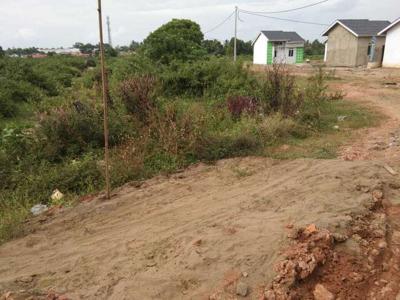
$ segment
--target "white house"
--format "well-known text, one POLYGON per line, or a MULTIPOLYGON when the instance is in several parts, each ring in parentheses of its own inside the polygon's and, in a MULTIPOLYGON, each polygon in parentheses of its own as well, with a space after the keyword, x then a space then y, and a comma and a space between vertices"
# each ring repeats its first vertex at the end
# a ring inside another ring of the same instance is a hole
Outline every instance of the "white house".
POLYGON ((275 31, 261 31, 260 33, 253 43, 253 64, 268 65, 275 63, 281 63, 292 64, 303 63, 304 59, 304 39, 295 32, 275 31))
POLYGON ((383 63, 382 62, 383 67, 395 67, 400 68, 400 17, 396 20, 380 32, 379 31, 379 35, 386 35, 386 41, 384 50, 383 63))

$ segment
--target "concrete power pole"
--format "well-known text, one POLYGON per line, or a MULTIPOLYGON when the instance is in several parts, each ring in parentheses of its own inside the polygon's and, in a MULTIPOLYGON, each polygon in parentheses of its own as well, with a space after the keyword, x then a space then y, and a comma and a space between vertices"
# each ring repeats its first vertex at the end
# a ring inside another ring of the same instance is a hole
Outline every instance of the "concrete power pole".
POLYGON ((108 43, 112 48, 112 44, 111 29, 110 18, 111 17, 107 16, 107 22, 108 38, 108 43))
POLYGON ((235 6, 235 31, 234 36, 235 34, 234 39, 234 60, 236 63, 237 59, 237 33, 238 17, 238 6, 235 6))

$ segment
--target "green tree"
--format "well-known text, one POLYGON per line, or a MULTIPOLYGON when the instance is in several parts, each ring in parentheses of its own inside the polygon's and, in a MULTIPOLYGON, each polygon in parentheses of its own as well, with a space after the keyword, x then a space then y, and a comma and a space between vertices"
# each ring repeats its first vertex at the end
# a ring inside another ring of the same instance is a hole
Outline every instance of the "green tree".
MULTIPOLYGON (((252 55, 253 51, 252 42, 250 41, 246 42, 242 40, 238 39, 237 40, 237 55, 252 55)), ((226 40, 224 46, 225 50, 225 54, 229 56, 233 56, 234 48, 234 39, 233 37, 230 41, 226 40)))
POLYGON ((307 40, 305 43, 305 55, 311 56, 312 55, 323 55, 325 47, 323 43, 322 43, 317 39, 312 42, 311 42, 307 40))
POLYGON ((76 42, 73 46, 75 48, 79 49, 81 53, 86 54, 93 54, 94 50, 95 50, 99 47, 96 45, 95 45, 88 43, 85 44, 80 42, 76 42))
POLYGON ((209 55, 224 55, 224 48, 223 44, 219 41, 215 39, 213 40, 204 40, 202 43, 202 45, 209 55))
POLYGON ((203 56, 207 53, 201 45, 204 37, 199 25, 191 20, 181 19, 173 19, 173 20, 163 25, 155 31, 150 34, 144 41, 141 47, 141 51, 152 60, 164 64, 169 64, 175 60, 186 61, 195 59, 203 56))
POLYGON ((5 55, 5 53, 2 47, 0 45, 0 58, 4 57, 5 55))
POLYGON ((138 50, 139 46, 140 48, 140 43, 133 40, 130 44, 129 46, 129 50, 134 51, 138 50))

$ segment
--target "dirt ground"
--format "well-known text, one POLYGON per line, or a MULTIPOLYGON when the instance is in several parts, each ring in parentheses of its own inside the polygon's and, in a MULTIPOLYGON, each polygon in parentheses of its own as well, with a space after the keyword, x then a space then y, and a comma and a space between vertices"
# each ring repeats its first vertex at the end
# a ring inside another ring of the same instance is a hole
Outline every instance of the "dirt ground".
POLYGON ((375 107, 388 117, 379 127, 361 130, 355 134, 352 142, 341 149, 339 159, 329 160, 303 159, 284 161, 253 157, 224 160, 212 166, 200 164, 168 177, 162 176, 140 183, 128 185, 116 191, 111 201, 96 199, 85 202, 73 209, 63 209, 37 217, 29 222, 30 234, 0 246, 0 298, 9 299, 253 299, 334 299, 400 299, 400 179, 395 172, 400 170, 400 70, 338 69, 334 75, 342 79, 333 81, 331 85, 345 90, 348 100, 375 107))

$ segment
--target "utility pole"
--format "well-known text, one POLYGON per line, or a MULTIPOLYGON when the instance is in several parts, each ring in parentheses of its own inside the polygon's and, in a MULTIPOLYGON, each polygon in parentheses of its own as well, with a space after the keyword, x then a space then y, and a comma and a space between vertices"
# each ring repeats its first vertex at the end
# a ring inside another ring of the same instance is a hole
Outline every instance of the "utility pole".
POLYGON ((235 34, 234 39, 234 60, 236 63, 237 57, 237 33, 238 17, 238 6, 235 6, 235 31, 234 36, 235 34))
POLYGON ((108 43, 110 46, 111 48, 112 46, 112 42, 111 31, 111 27, 110 18, 111 17, 107 16, 107 22, 108 38, 108 43))
POLYGON ((102 82, 102 90, 104 114, 104 136, 105 154, 104 152, 105 158, 105 170, 106 192, 106 199, 110 199, 110 186, 109 163, 109 140, 108 117, 108 101, 107 80, 105 62, 105 56, 103 36, 103 28, 102 13, 102 9, 101 0, 98 0, 98 10, 99 26, 100 44, 99 42, 101 64, 102 82))

